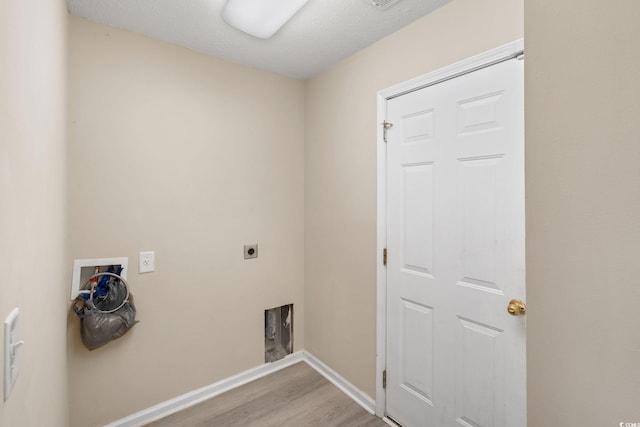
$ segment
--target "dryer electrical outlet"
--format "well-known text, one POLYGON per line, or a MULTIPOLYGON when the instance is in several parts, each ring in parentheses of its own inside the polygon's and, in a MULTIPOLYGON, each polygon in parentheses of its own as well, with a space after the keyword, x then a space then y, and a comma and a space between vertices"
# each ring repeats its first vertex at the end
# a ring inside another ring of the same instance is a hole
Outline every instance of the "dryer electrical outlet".
POLYGON ((250 259, 257 258, 258 256, 258 243, 254 243, 256 244, 244 245, 244 259, 250 259))
POLYGON ((17 350, 25 342, 18 340, 18 327, 19 309, 15 307, 4 322, 4 401, 7 401, 17 379, 19 371, 18 355, 17 350))

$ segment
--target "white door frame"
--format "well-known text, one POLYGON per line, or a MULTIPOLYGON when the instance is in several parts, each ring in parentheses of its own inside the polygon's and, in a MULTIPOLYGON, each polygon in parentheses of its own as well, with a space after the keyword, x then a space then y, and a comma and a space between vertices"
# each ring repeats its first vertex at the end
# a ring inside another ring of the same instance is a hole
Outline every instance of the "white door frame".
POLYGON ((386 290, 387 286, 386 275, 386 266, 382 264, 383 251, 387 243, 387 220, 386 215, 387 203, 386 144, 383 138, 383 128, 381 124, 387 119, 387 101, 398 96, 424 88, 522 55, 524 51, 524 40, 520 39, 504 45, 391 87, 379 91, 377 95, 377 230, 377 314, 376 327, 377 331, 376 354, 376 415, 382 418, 385 414, 386 396, 382 384, 382 374, 386 366, 386 290))

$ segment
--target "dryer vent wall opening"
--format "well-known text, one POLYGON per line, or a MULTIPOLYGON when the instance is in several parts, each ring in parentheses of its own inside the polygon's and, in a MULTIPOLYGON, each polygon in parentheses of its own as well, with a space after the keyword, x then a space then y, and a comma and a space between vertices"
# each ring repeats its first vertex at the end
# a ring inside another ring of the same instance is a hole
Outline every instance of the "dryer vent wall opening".
POLYGON ((265 352, 265 363, 273 362, 280 359, 293 352, 293 304, 282 306, 265 310, 264 315, 265 319, 264 328, 265 352))

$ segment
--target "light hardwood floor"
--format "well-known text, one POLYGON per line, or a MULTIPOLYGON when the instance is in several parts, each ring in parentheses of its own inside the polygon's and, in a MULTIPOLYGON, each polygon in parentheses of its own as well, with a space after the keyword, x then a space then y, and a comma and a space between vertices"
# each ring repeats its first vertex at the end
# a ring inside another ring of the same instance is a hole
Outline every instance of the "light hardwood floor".
POLYGON ((301 362, 225 393, 180 412, 146 425, 153 427, 203 427, 207 426, 242 427, 304 427, 311 426, 324 427, 343 426, 366 427, 389 427, 382 420, 370 414, 304 362, 301 362))

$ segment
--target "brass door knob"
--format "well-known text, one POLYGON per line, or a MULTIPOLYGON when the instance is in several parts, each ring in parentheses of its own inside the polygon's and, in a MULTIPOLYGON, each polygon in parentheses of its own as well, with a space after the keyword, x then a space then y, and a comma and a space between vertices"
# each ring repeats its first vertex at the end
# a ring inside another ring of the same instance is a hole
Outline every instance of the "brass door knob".
POLYGON ((518 299, 512 299, 509 303, 507 310, 510 315, 516 316, 521 315, 525 315, 526 311, 526 304, 522 301, 518 299))

